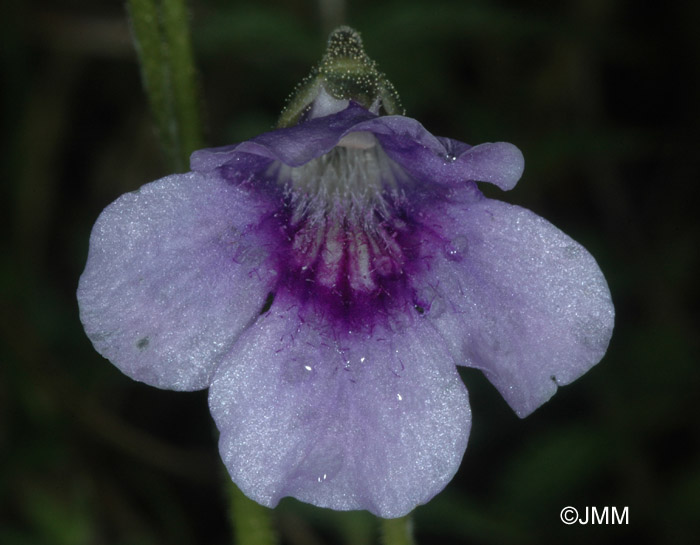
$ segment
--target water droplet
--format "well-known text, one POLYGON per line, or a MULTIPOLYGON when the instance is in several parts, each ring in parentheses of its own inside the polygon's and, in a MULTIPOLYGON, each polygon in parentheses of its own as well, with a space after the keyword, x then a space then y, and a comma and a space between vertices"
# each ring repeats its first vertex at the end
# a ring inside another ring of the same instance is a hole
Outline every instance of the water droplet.
POLYGON ((259 247, 248 245, 240 245, 235 256, 236 261, 254 267, 261 265, 266 256, 265 251, 259 247))
POLYGON ((401 307, 391 314, 389 318, 389 328, 396 333, 402 333, 413 326, 415 316, 414 309, 410 306, 406 306, 405 308, 401 307))
POLYGON ((394 218, 391 223, 391 224, 396 231, 406 231, 408 228, 406 222, 398 218, 394 218))
POLYGON ((405 372, 405 365, 400 357, 397 354, 396 358, 392 358, 391 364, 390 362, 389 367, 393 375, 400 378, 405 372))
POLYGON ((562 253, 565 259, 575 259, 579 258, 582 253, 582 249, 580 246, 571 244, 573 245, 568 245, 562 248, 562 253))
POLYGON ((241 235, 240 231, 234 226, 230 226, 222 233, 220 237, 220 241, 225 245, 236 245, 240 242, 241 235))
POLYGON ((305 472, 308 477, 313 479, 318 483, 324 483, 330 481, 340 472, 344 465, 345 461, 345 454, 342 447, 330 444, 330 441, 336 440, 329 437, 318 444, 305 460, 305 472))
POLYGON ((446 242, 443 248, 445 256, 450 260, 456 262, 460 262, 463 260, 468 248, 468 241, 466 236, 463 235, 459 235, 450 241, 446 242))
POLYGON ((427 286, 417 292, 415 300, 415 304, 419 306, 423 309, 423 314, 432 318, 436 318, 443 314, 446 309, 446 304, 444 298, 431 286, 427 286))
POLYGON ((291 384, 299 384, 311 380, 315 373, 313 366, 304 357, 292 356, 283 363, 281 371, 283 380, 291 384))
POLYGON ((387 276, 393 272, 395 268, 393 260, 387 256, 382 255, 375 258, 373 262, 374 268, 379 275, 383 276, 387 276))
POLYGON ((436 294, 435 298, 432 300, 429 311, 429 317, 436 318, 440 316, 445 312, 446 308, 446 304, 444 299, 436 294))

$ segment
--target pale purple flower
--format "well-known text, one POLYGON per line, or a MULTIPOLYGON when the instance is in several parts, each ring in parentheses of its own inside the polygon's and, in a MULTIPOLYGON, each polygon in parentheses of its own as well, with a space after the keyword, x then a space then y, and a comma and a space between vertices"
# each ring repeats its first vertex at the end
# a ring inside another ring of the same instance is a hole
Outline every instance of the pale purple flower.
POLYGON ((220 431, 220 452, 232 478, 245 494, 264 505, 273 506, 285 495, 332 509, 366 509, 383 517, 401 516, 436 495, 456 473, 466 447, 471 418, 466 390, 457 372, 458 364, 481 369, 518 415, 523 418, 602 359, 611 336, 614 312, 606 282, 593 257, 583 247, 531 211, 483 197, 475 182, 489 182, 506 191, 514 186, 523 172, 523 154, 510 143, 471 145, 432 135, 415 120, 398 115, 381 116, 353 101, 335 99, 321 90, 305 120, 293 126, 268 132, 238 145, 194 152, 189 173, 168 176, 120 198, 104 210, 92 232, 88 261, 78 291, 82 322, 96 349, 130 377, 160 388, 182 390, 210 389, 210 409, 220 431))

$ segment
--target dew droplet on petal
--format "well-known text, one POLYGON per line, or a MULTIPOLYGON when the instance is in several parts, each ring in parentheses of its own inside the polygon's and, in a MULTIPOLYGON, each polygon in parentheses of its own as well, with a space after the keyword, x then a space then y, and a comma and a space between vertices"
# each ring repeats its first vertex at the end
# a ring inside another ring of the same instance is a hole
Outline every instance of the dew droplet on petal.
POLYGON ((317 445, 315 449, 310 453, 306 459, 306 463, 309 469, 307 475, 312 478, 318 483, 324 483, 333 479, 340 471, 344 465, 345 461, 345 456, 342 447, 335 445, 329 445, 328 441, 317 445))
POLYGON ((446 304, 444 299, 436 293, 434 298, 432 300, 428 312, 430 317, 435 318, 439 317, 445 312, 446 308, 446 304))
POLYGON ((284 381, 290 384, 297 384, 305 382, 311 379, 314 374, 314 368, 308 360, 300 357, 292 356, 282 365, 282 377, 284 381))
POLYGON ((405 370, 405 365, 399 356, 395 356, 397 357, 393 358, 389 365, 389 369, 390 369, 393 375, 400 378, 404 374, 405 370))
POLYGON ((465 257, 468 247, 468 241, 466 236, 462 235, 458 235, 453 239, 445 243, 443 247, 443 251, 446 258, 455 262, 461 262, 465 257))
POLYGON ((436 318, 443 314, 446 309, 446 304, 444 298, 440 295, 436 289, 431 286, 427 286, 417 291, 415 299, 415 304, 423 310, 421 314, 432 318, 436 318))

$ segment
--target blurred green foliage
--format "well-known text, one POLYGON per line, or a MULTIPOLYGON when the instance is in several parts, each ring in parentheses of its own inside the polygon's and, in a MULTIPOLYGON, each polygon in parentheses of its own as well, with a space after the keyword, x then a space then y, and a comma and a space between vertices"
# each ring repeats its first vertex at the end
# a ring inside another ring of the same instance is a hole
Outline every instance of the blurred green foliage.
MULTIPOLYGON (((367 50, 398 89, 408 113, 434 132, 473 143, 494 140, 512 141, 524 151, 527 171, 517 188, 507 195, 489 189, 489 195, 531 208, 586 245, 598 259, 609 281, 619 317, 609 352, 603 362, 524 421, 518 420, 479 372, 464 371, 475 416, 470 444, 458 475, 442 494, 414 513, 419 543, 517 544, 522 543, 693 543, 699 534, 700 471, 698 413, 698 232, 697 227, 700 40, 695 36, 700 4, 684 2, 650 5, 628 0, 515 0, 452 2, 445 0, 360 0, 344 4, 345 22, 362 31, 367 50), (629 525, 563 525, 558 512, 565 506, 629 506, 629 525)), ((174 394, 133 383, 94 352, 79 323, 74 293, 86 256, 90 228, 102 208, 122 193, 168 173, 153 130, 122 4, 106 0, 5 2, 0 24, 2 72, 2 171, 0 285, 0 543, 11 545, 136 544, 230 544, 223 471, 204 393, 174 394)), ((326 32, 336 23, 338 2, 193 0, 189 4, 209 146, 242 140, 272 127, 288 93, 323 53, 326 32)), ((376 521, 364 513, 334 513, 285 499, 275 514, 284 544, 377 543, 376 521)))

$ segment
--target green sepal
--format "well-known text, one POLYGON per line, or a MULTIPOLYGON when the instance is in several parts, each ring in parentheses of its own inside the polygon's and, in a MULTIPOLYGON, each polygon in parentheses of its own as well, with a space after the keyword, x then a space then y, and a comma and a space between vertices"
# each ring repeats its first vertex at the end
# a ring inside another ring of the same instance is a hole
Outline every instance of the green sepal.
POLYGON ((378 108, 380 113, 391 115, 404 114, 398 94, 394 87, 378 69, 375 62, 365 53, 359 33, 347 26, 341 26, 330 34, 326 51, 319 64, 312 70, 311 74, 300 83, 292 94, 278 121, 278 127, 286 127, 296 124, 312 104, 322 90, 337 100, 352 100, 369 109, 373 107, 378 108))

